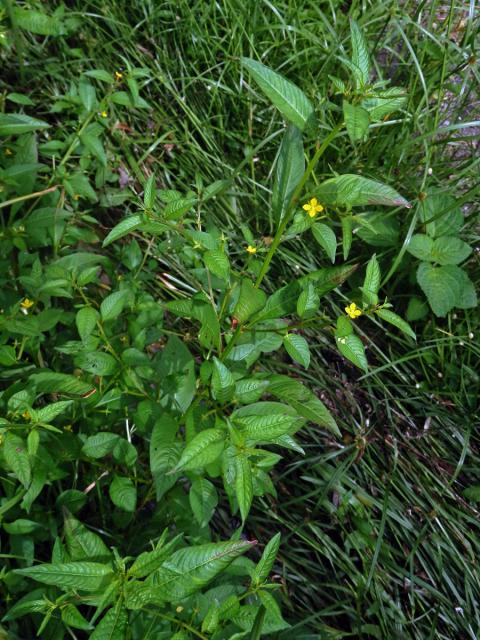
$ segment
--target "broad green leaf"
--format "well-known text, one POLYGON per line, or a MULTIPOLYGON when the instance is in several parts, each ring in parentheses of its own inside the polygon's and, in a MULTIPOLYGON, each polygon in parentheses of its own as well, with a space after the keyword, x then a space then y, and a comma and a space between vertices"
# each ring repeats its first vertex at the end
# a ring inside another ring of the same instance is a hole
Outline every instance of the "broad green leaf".
MULTIPOLYGON (((48 604, 44 597, 44 589, 36 589, 31 591, 17 601, 11 606, 9 606, 8 610, 2 618, 2 622, 5 622, 16 619, 30 613, 45 613, 48 607, 48 604)), ((8 640, 8 636, 4 639, 8 640)))
POLYGON ((289 415, 281 414, 273 414, 269 415, 259 415, 235 417, 235 423, 240 427, 247 438, 259 442, 270 442, 283 435, 292 432, 298 424, 298 418, 289 415))
POLYGON ((98 352, 81 353, 75 358, 75 362, 78 367, 94 375, 101 376, 111 375, 118 370, 118 364, 116 359, 111 355, 106 352, 98 352))
POLYGON ((427 192, 427 197, 419 202, 418 207, 420 221, 425 224, 427 234, 433 238, 445 235, 456 235, 462 228, 465 221, 462 212, 455 199, 447 193, 439 191, 427 192))
POLYGON ((412 297, 409 301, 406 313, 406 317, 409 322, 414 322, 422 319, 426 317, 429 311, 428 307, 428 303, 424 300, 417 297, 412 297))
POLYGON ((223 250, 219 249, 215 249, 204 252, 203 259, 206 267, 211 273, 224 280, 228 280, 230 270, 230 266, 228 258, 223 250))
POLYGON ((337 347, 343 356, 358 367, 366 371, 368 370, 368 364, 365 353, 365 348, 360 338, 354 334, 352 325, 348 318, 341 316, 337 320, 337 327, 335 333, 337 347))
POLYGON ((12 9, 15 22, 15 26, 38 35, 49 36, 57 36, 62 35, 65 31, 64 27, 61 21, 58 17, 48 15, 45 13, 31 9, 27 9, 14 6, 12 9))
POLYGON ((42 528, 42 526, 36 522, 24 518, 20 518, 16 520, 8 523, 4 522, 2 526, 5 531, 10 535, 28 535, 35 532, 42 528))
POLYGON ((316 292, 314 287, 310 282, 299 296, 297 303, 297 314, 302 318, 308 318, 313 316, 317 313, 320 302, 320 297, 316 292))
POLYGON ((94 631, 90 636, 90 640, 125 640, 128 626, 128 614, 122 599, 120 599, 115 605, 114 607, 110 608, 101 620, 97 625, 94 631))
POLYGON ((245 523, 247 517, 253 500, 253 482, 251 465, 246 455, 240 453, 235 456, 235 492, 240 511, 242 522, 245 523))
POLYGON ((255 287, 253 283, 245 277, 241 282, 240 287, 240 293, 232 314, 235 319, 241 324, 243 324, 254 314, 262 310, 265 305, 266 300, 266 296, 265 292, 255 287))
POLYGON ((314 393, 299 381, 283 375, 274 375, 269 378, 269 383, 268 392, 292 406, 300 416, 320 426, 325 427, 332 431, 335 435, 339 436, 340 432, 332 416, 325 406, 314 393))
POLYGON ((342 235, 343 257, 346 262, 351 248, 353 237, 353 219, 351 215, 342 215, 341 218, 342 235))
POLYGON ((249 58, 241 58, 243 64, 250 72, 260 88, 287 121, 291 122, 302 132, 308 123, 313 119, 314 112, 312 104, 302 91, 294 84, 261 63, 249 58))
POLYGON ((180 218, 192 208, 197 202, 197 198, 179 198, 168 203, 164 211, 164 217, 168 220, 175 220, 180 218))
POLYGON ((107 166, 107 158, 105 150, 101 140, 98 134, 92 130, 88 131, 88 130, 79 136, 81 142, 95 158, 97 158, 102 166, 105 167, 107 166))
POLYGON ((247 404, 255 402, 265 393, 270 381, 251 377, 253 378, 246 378, 236 381, 235 386, 235 391, 234 396, 237 401, 242 404, 247 404))
POLYGON ((258 586, 267 579, 273 567, 280 545, 281 534, 277 533, 266 545, 261 557, 251 574, 252 584, 258 586))
POLYGON ((48 123, 31 117, 24 114, 10 114, 0 113, 0 136, 4 136, 17 135, 44 129, 51 127, 48 123))
POLYGON ((123 510, 131 513, 135 511, 137 499, 137 491, 135 486, 129 478, 116 475, 110 485, 109 492, 110 497, 114 505, 123 510))
POLYGON ((213 362, 213 369, 211 385, 212 395, 214 399, 223 404, 229 401, 233 396, 235 385, 234 379, 230 371, 221 361, 214 357, 213 362))
POLYGON ((91 531, 77 519, 67 512, 64 523, 64 529, 65 541, 68 553, 70 557, 73 561, 78 561, 85 560, 99 562, 104 562, 110 560, 111 553, 98 534, 91 531))
POLYGON ((157 371, 159 378, 162 382, 160 386, 162 397, 160 403, 165 409, 184 413, 190 405, 196 392, 195 365, 193 358, 186 345, 177 336, 171 336, 163 350, 161 358, 157 367, 157 371))
POLYGON ((324 250, 333 264, 335 262, 337 243, 335 234, 329 226, 321 223, 314 223, 311 228, 313 236, 317 242, 324 250))
POLYGON ((87 79, 84 78, 79 81, 79 95, 83 105, 87 112, 91 112, 95 107, 97 103, 95 88, 87 79))
POLYGON ((124 219, 113 228, 108 234, 104 240, 102 246, 105 247, 135 230, 139 228, 142 224, 143 220, 141 214, 135 214, 124 219))
POLYGON ((113 78, 112 74, 103 69, 95 69, 84 72, 84 75, 109 84, 113 84, 113 78))
POLYGON ((275 180, 272 195, 272 206, 274 217, 278 224, 284 216, 289 204, 294 191, 301 179, 305 170, 305 162, 302 136, 300 131, 295 125, 289 125, 284 134, 280 147, 277 161, 275 169, 275 180))
POLYGON ((192 511, 198 523, 202 528, 207 526, 218 504, 218 496, 215 487, 211 482, 204 478, 196 478, 192 483, 189 494, 189 500, 192 511))
POLYGON ((358 70, 357 77, 359 87, 363 87, 367 84, 369 79, 370 65, 368 48, 364 37, 356 21, 350 19, 350 28, 352 48, 352 62, 358 70))
POLYGON ((87 438, 82 448, 82 451, 85 456, 96 459, 100 458, 113 452, 114 449, 119 439, 119 435, 109 432, 99 432, 87 438))
POLYGON ((26 488, 30 485, 31 479, 31 468, 26 445, 23 439, 10 431, 6 433, 3 449, 3 453, 8 466, 22 485, 26 488))
POLYGON ((104 322, 115 319, 120 315, 126 303, 127 291, 123 290, 124 291, 117 291, 108 295, 102 302, 100 308, 101 317, 104 322))
POLYGON ((468 275, 464 270, 457 267, 449 267, 454 269, 459 280, 459 285, 456 303, 456 307, 463 309, 468 309, 476 307, 478 303, 476 289, 474 284, 470 279, 468 275))
POLYGON ((448 312, 455 307, 458 290, 458 280, 455 274, 447 267, 436 267, 423 261, 419 266, 417 272, 417 281, 426 296, 433 311, 438 317, 445 317, 448 312))
POLYGON ((141 553, 136 559, 128 571, 128 575, 137 578, 141 578, 150 575, 160 567, 171 555, 176 545, 177 545, 183 534, 179 534, 172 540, 165 545, 163 544, 164 540, 164 536, 163 533, 161 538, 155 549, 151 551, 141 553))
POLYGON ((383 120, 387 116, 405 106, 407 102, 407 95, 404 89, 397 87, 391 87, 384 90, 378 91, 372 96, 367 97, 361 102, 361 106, 368 112, 371 121, 376 122, 383 120))
POLYGON ((44 564, 31 567, 24 569, 17 569, 13 571, 20 575, 31 578, 39 582, 46 584, 53 585, 65 590, 76 589, 83 591, 93 592, 98 591, 107 585, 114 576, 111 565, 84 561, 86 562, 73 562, 61 564, 44 564))
POLYGON ((365 140, 367 136, 370 122, 370 117, 368 112, 363 107, 350 104, 347 100, 343 100, 343 113, 347 132, 352 143, 354 143, 365 140))
POLYGON ((156 196, 156 183, 155 174, 152 173, 147 180, 145 184, 143 197, 144 205, 147 210, 152 210, 155 204, 156 196))
POLYGON ((360 176, 352 174, 345 174, 327 180, 319 185, 312 193, 323 204, 340 207, 350 207, 372 205, 402 206, 410 208, 411 206, 408 201, 391 187, 382 183, 360 176))
POLYGON ((464 261, 472 252, 472 248, 458 237, 450 236, 441 236, 434 240, 431 254, 433 261, 441 265, 457 265, 464 261))
POLYGON ((63 622, 66 626, 87 631, 90 631, 93 627, 91 623, 85 618, 73 604, 67 604, 67 606, 61 609, 61 617, 63 622))
POLYGON ((424 234, 416 234, 412 236, 410 241, 407 247, 407 251, 412 255, 417 258, 421 260, 432 262, 434 261, 432 256, 433 244, 433 240, 428 236, 424 234))
POLYGON ((370 259, 367 265, 365 277, 362 288, 362 297, 364 302, 367 306, 372 305, 376 305, 378 302, 378 293, 380 286, 381 274, 379 265, 375 253, 370 259))
POLYGON ((176 475, 166 475, 168 471, 174 467, 178 462, 180 457, 181 447, 180 443, 176 441, 176 436, 179 426, 177 421, 168 414, 165 414, 155 422, 152 432, 150 443, 150 468, 155 484, 157 501, 175 484, 177 479, 176 475))
POLYGON ((380 317, 380 318, 393 325, 400 329, 404 333, 408 335, 414 339, 416 339, 416 335, 408 323, 399 316, 393 312, 387 309, 379 309, 374 312, 380 317))
POLYGON ((287 352, 294 361, 299 363, 306 369, 308 369, 310 362, 310 353, 308 343, 304 337, 298 334, 290 333, 283 338, 283 344, 287 352))
POLYGON ((50 423, 54 418, 63 413, 72 405, 72 400, 66 401, 61 401, 53 403, 36 410, 36 418, 38 422, 46 423, 50 423))
POLYGON ((252 542, 242 540, 228 542, 212 543, 186 548, 175 552, 156 572, 154 585, 139 585, 133 582, 127 586, 127 607, 131 609, 139 609, 150 603, 155 603, 161 605, 166 602, 178 602, 191 595, 206 585, 218 575, 225 570, 234 559, 247 551, 255 545, 256 541, 252 542))
POLYGON ((99 318, 99 314, 93 307, 89 306, 82 307, 77 313, 75 320, 78 332, 82 341, 85 341, 92 333, 96 326, 97 321, 99 318))
POLYGON ((225 433, 222 429, 216 428, 211 428, 202 431, 195 436, 187 445, 184 450, 179 461, 173 471, 183 470, 183 471, 195 469, 203 467, 215 461, 221 454, 224 447, 225 433))

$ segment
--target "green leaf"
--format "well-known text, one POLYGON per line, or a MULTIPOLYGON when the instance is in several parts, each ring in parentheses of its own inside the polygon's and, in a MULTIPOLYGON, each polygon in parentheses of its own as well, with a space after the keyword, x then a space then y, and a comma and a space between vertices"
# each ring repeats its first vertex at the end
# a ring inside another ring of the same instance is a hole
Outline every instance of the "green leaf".
POLYGON ((250 463, 246 455, 240 453, 235 456, 235 492, 241 515, 242 521, 244 524, 249 513, 253 498, 253 486, 252 471, 250 463))
POLYGON ((262 441, 268 443, 285 434, 289 434, 298 424, 298 417, 282 414, 272 414, 270 415, 265 415, 235 416, 235 423, 240 427, 247 438, 258 442, 262 441))
POLYGON ((235 391, 234 396, 239 403, 246 404, 258 401, 269 386, 269 381, 250 377, 252 378, 246 378, 236 381, 235 386, 235 391))
POLYGON ((84 617, 79 611, 73 604, 67 604, 67 606, 61 609, 61 615, 62 621, 66 626, 87 631, 91 630, 93 627, 91 623, 87 620, 84 617))
POLYGON ((87 438, 82 448, 82 453, 89 458, 97 459, 109 454, 112 453, 119 439, 119 435, 109 432, 99 432, 87 438))
POLYGON ((450 236, 442 236, 434 239, 431 255, 433 261, 441 265, 456 265, 464 261, 472 252, 472 248, 458 237, 450 236))
POLYGON ((197 198, 179 198, 168 203, 164 211, 164 215, 167 220, 175 220, 180 218, 192 208, 197 202, 197 198))
POLYGON ((135 230, 139 228, 142 224, 143 220, 141 214, 135 214, 124 219, 113 228, 108 234, 104 240, 102 246, 105 247, 135 230))
POLYGON ((110 354, 103 352, 91 352, 87 353, 80 353, 75 359, 76 365, 83 370, 98 376, 113 375, 118 369, 118 364, 115 358, 110 354))
POLYGON ((428 236, 424 234, 414 234, 411 238, 409 243, 407 247, 407 251, 412 255, 417 258, 421 260, 433 262, 432 252, 433 248, 433 240, 428 236))
POLYGON ((309 366, 310 362, 310 353, 308 343, 304 337, 298 334, 290 333, 285 336, 283 340, 283 344, 287 352, 294 361, 300 363, 306 370, 309 366))
POLYGON ((116 475, 110 485, 109 492, 110 497, 114 505, 123 510, 132 513, 135 511, 137 499, 137 491, 135 486, 129 478, 116 475))
POLYGON ((380 286, 381 274, 379 265, 375 253, 370 259, 367 265, 365 278, 361 289, 363 300, 366 305, 376 305, 378 302, 378 293, 380 286))
POLYGON ((404 333, 416 340, 416 335, 408 323, 399 316, 393 312, 387 309, 379 309, 374 312, 380 317, 380 318, 393 325, 400 329, 404 333))
POLYGON ((320 223, 314 223, 311 228, 314 237, 317 242, 325 251, 332 263, 334 263, 336 254, 337 242, 335 234, 331 228, 324 224, 320 223))
POLYGON ((362 101, 361 105, 369 114, 371 121, 376 122, 383 120, 387 116, 405 106, 407 102, 407 95, 404 89, 397 87, 391 87, 381 91, 377 91, 373 96, 370 96, 362 101))
POLYGON ((145 184, 143 197, 144 205, 147 210, 152 210, 155 204, 156 196, 156 183, 155 174, 152 173, 147 180, 145 184))
POLYGON ((222 453, 224 446, 225 432, 221 429, 215 428, 211 428, 202 431, 195 436, 187 445, 184 450, 178 463, 174 469, 174 471, 184 470, 183 471, 195 469, 203 467, 215 461, 222 453))
POLYGON ((406 315, 407 321, 412 322, 417 321, 425 318, 429 311, 427 302, 424 300, 417 297, 412 297, 409 301, 407 308, 406 315))
POLYGON ((80 141, 93 156, 98 159, 100 163, 103 167, 107 167, 107 158, 104 147, 100 139, 99 135, 91 130, 84 131, 84 133, 80 135, 80 141))
POLYGON ((335 421, 330 413, 325 406, 314 393, 299 381, 283 375, 274 375, 269 378, 270 383, 268 389, 271 394, 287 403, 296 410, 299 415, 308 420, 323 427, 327 428, 337 436, 341 435, 335 421))
POLYGON ((365 140, 367 136, 370 122, 369 112, 360 106, 354 106, 344 99, 343 104, 343 113, 347 132, 352 143, 365 140))
POLYGON ((365 348, 360 338, 356 334, 343 335, 338 335, 339 331, 335 333, 336 337, 337 347, 342 355, 356 366, 365 371, 368 371, 368 364, 365 353, 365 348))
POLYGON ((0 113, 0 136, 4 136, 17 135, 44 129, 51 127, 48 123, 31 117, 24 114, 10 114, 0 113))
POLYGON ((55 36, 62 35, 65 31, 62 22, 55 16, 50 16, 42 12, 29 9, 25 9, 18 7, 13 7, 14 24, 20 28, 38 35, 49 36, 55 36))
POLYGON ((158 543, 155 549, 151 551, 141 553, 136 559, 128 571, 128 575, 133 577, 140 578, 150 575, 160 567, 171 555, 173 550, 181 538, 183 534, 179 534, 172 540, 165 545, 163 544, 165 536, 162 534, 161 538, 158 543))
POLYGON ((192 511, 200 527, 206 527, 213 515, 218 503, 218 496, 215 487, 211 482, 204 478, 196 478, 192 483, 189 494, 189 500, 192 511))
POLYGON ((15 569, 14 573, 31 578, 39 582, 56 586, 62 589, 67 590, 73 589, 82 591, 93 592, 98 591, 103 588, 109 583, 113 576, 112 568, 110 565, 91 562, 72 562, 61 564, 44 564, 24 569, 15 569))
POLYGON ((358 26, 357 22, 351 19, 350 22, 350 28, 352 48, 352 63, 358 71, 356 74, 356 78, 358 82, 358 86, 361 87, 365 86, 368 82, 370 69, 369 54, 367 45, 364 37, 358 26))
POLYGON ((36 418, 38 422, 46 423, 50 423, 54 418, 63 413, 72 405, 72 400, 66 401, 61 401, 53 403, 36 410, 36 418))
POLYGON ((266 545, 261 557, 251 574, 252 584, 258 586, 267 579, 273 567, 274 562, 278 553, 281 538, 281 534, 277 533, 266 545))
POLYGON ((155 603, 161 605, 166 602, 178 602, 198 591, 226 569, 233 560, 254 546, 256 541, 252 542, 242 540, 206 544, 182 549, 174 553, 156 572, 154 585, 140 585, 134 582, 127 585, 127 607, 133 609, 139 609, 150 603, 155 603))
POLYGON ((327 180, 319 185, 313 192, 312 195, 316 196, 323 204, 340 207, 348 207, 372 205, 403 206, 409 208, 411 207, 407 200, 391 187, 382 183, 360 176, 352 174, 345 174, 327 180))
POLYGON ((426 296, 433 311, 438 317, 445 317, 448 312, 455 307, 458 290, 458 279, 455 272, 448 266, 435 267, 429 263, 423 262, 419 265, 417 272, 417 280, 419 285, 426 296))
POLYGON ((468 309, 476 307, 478 303, 476 291, 474 283, 470 279, 468 275, 464 270, 457 267, 453 267, 459 279, 459 285, 457 293, 456 307, 463 309, 468 309))
POLYGON ((310 283, 302 292, 299 297, 297 303, 297 314, 302 318, 308 318, 313 316, 317 313, 320 302, 320 297, 316 292, 314 286, 310 283))
POLYGON ((98 624, 93 632, 90 636, 90 640, 125 640, 128 626, 128 614, 122 599, 120 599, 113 608, 110 608, 98 624))
POLYGON ((81 380, 71 375, 47 371, 43 371, 42 373, 34 374, 28 378, 36 387, 37 393, 56 393, 80 396, 90 395, 92 391, 92 385, 81 380))
POLYGON ((219 249, 205 251, 203 257, 206 268, 212 273, 223 280, 228 280, 230 270, 230 266, 228 258, 223 250, 219 249))
POLYGON ((221 361, 214 357, 213 360, 214 365, 211 384, 212 395, 214 399, 223 404, 229 401, 233 396, 235 385, 234 378, 229 370, 221 361))
POLYGON ((260 88, 286 120, 294 124, 300 131, 304 130, 306 126, 313 117, 314 112, 312 104, 301 90, 295 85, 264 65, 252 59, 243 57, 241 60, 243 64, 250 72, 260 88))
POLYGON ((351 248, 353 237, 353 219, 351 215, 342 215, 341 218, 342 235, 343 255, 344 260, 347 260, 351 248))
POLYGON ((87 80, 84 78, 79 81, 79 95, 82 103, 87 112, 91 112, 97 104, 96 94, 94 86, 87 80))
POLYGON ((105 562, 109 560, 111 556, 110 551, 99 536, 91 531, 77 519, 67 512, 65 517, 64 526, 64 532, 67 549, 69 555, 72 560, 77 561, 85 560, 99 562, 105 562))
POLYGON ((127 291, 117 291, 107 296, 102 302, 100 308, 101 317, 104 322, 115 319, 119 316, 125 306, 127 295, 127 291))
POLYGON ((425 224, 427 234, 433 238, 445 235, 457 235, 464 225, 464 217, 461 210, 456 201, 452 196, 447 193, 439 191, 428 192, 426 199, 420 201, 418 205, 419 215, 421 222, 425 224))
POLYGON ((82 341, 85 341, 92 333, 96 326, 97 321, 99 317, 98 313, 93 307, 89 306, 82 307, 77 313, 75 320, 78 332, 82 341))
POLYGON ((31 468, 26 445, 23 439, 9 431, 6 435, 3 448, 3 453, 8 466, 22 485, 26 488, 30 485, 31 479, 31 468))
POLYGON ((289 204, 294 191, 303 176, 305 169, 305 164, 303 142, 302 136, 300 130, 293 125, 289 125, 284 134, 280 147, 277 161, 275 169, 275 180, 272 195, 272 207, 275 219, 277 223, 281 221, 284 216, 289 204))
POLYGON ((113 84, 113 78, 112 74, 103 69, 95 69, 84 72, 84 75, 109 84, 113 84))
POLYGON ((266 302, 266 296, 265 292, 255 287, 249 279, 245 278, 241 280, 240 289, 240 293, 232 314, 239 324, 243 324, 254 314, 262 310, 266 302))

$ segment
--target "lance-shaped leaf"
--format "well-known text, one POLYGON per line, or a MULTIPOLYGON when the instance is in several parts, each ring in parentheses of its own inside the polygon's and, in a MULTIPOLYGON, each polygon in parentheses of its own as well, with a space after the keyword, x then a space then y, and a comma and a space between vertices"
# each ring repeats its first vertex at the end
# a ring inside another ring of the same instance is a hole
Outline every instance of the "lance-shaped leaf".
POLYGON ((355 66, 356 70, 356 78, 358 81, 359 86, 363 86, 368 82, 370 67, 368 48, 364 37, 357 23, 353 20, 350 21, 350 26, 352 49, 352 62, 355 66))
POLYGON ((200 432, 193 438, 185 448, 179 461, 173 471, 196 469, 208 465, 219 457, 223 450, 224 444, 225 433, 222 429, 212 428, 200 432))
POLYGON ((380 317, 380 318, 393 325, 400 329, 404 333, 416 340, 416 335, 408 323, 399 316, 393 312, 387 309, 379 309, 374 312, 380 317))
POLYGON ((241 281, 239 297, 233 311, 233 316, 240 324, 244 324, 252 315, 260 311, 265 306, 266 298, 265 292, 255 287, 249 279, 245 278, 241 281))
POLYGON ((363 300, 366 305, 376 305, 378 302, 378 291, 380 287, 381 274, 379 265, 375 253, 368 262, 366 273, 363 285, 361 289, 363 300))
POLYGON ((250 72, 260 88, 282 115, 287 120, 303 131, 308 123, 313 117, 314 112, 312 104, 302 91, 294 84, 261 63, 249 58, 241 58, 243 64, 250 72))
POLYGON ((247 456, 240 453, 235 456, 235 491, 237 500, 240 510, 243 524, 244 523, 249 513, 253 498, 253 489, 252 468, 247 456))
POLYGON ((254 546, 258 542, 241 540, 216 543, 211 543, 182 549, 174 553, 168 561, 164 563, 156 573, 153 585, 134 582, 128 583, 126 591, 126 604, 129 609, 139 609, 149 603, 162 604, 166 602, 177 602, 191 595, 206 585, 220 573, 236 558, 254 546))
POLYGON ((327 180, 318 186, 312 194, 317 197, 320 202, 327 205, 348 208, 358 206, 375 205, 398 206, 411 207, 408 201, 399 194, 396 190, 389 186, 379 182, 360 176, 353 174, 344 174, 327 180))
POLYGON ((362 107, 353 105, 344 99, 343 104, 343 111, 346 129, 352 143, 364 140, 368 131, 370 120, 369 113, 362 107))
POLYGON ((261 557, 251 574, 252 583, 257 586, 267 579, 271 571, 279 549, 281 536, 278 532, 266 545, 261 557))
POLYGON ((111 580, 113 576, 113 571, 111 565, 84 561, 86 562, 73 562, 61 564, 44 564, 23 569, 17 569, 13 571, 20 575, 31 578, 42 583, 56 586, 64 590, 77 589, 81 591, 95 592, 105 587, 111 580))
POLYGON ((290 125, 285 132, 282 141, 279 152, 275 170, 275 180, 272 195, 272 207, 276 221, 279 222, 284 216, 290 202, 291 197, 296 187, 300 181, 305 170, 305 162, 302 136, 300 131, 295 125, 290 125))
POLYGON ((125 640, 128 623, 128 614, 123 601, 121 598, 113 608, 109 609, 98 625, 96 626, 95 630, 90 636, 90 640, 125 640))
POLYGON ((235 381, 231 372, 218 358, 214 357, 213 361, 214 363, 211 384, 212 395, 219 403, 226 403, 232 398, 235 386, 235 381))
POLYGON ((26 443, 18 436, 11 432, 8 432, 5 438, 3 449, 5 459, 8 465, 15 475, 25 488, 28 488, 31 481, 31 468, 26 443))

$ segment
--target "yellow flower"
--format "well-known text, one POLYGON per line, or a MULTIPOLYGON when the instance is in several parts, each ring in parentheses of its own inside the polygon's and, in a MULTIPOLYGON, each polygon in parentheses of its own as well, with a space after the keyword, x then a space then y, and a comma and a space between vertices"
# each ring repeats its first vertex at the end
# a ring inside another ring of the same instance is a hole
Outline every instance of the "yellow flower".
POLYGON ((27 310, 30 308, 34 305, 34 302, 28 298, 25 298, 21 303, 22 310, 23 309, 27 310))
POLYGON ((73 200, 78 201, 80 199, 80 195, 78 194, 74 194, 73 196, 73 200))
POLYGON ((119 72, 120 71, 115 71, 115 79, 118 81, 122 80, 123 76, 123 73, 119 72))
POLYGON ((22 413, 22 417, 27 420, 29 420, 31 419, 31 415, 29 411, 27 410, 26 410, 22 413))
POLYGON ((12 149, 6 148, 5 151, 5 155, 10 156, 14 153, 10 150, 12 149))
POLYGON ((362 312, 353 301, 349 306, 345 307, 345 311, 350 318, 354 319, 362 315, 362 312))
POLYGON ((184 607, 180 605, 176 607, 176 611, 177 613, 181 613, 184 609, 184 607))
POLYGON ((255 254, 256 254, 257 250, 256 246, 248 245, 246 249, 247 252, 252 255, 255 254))
POLYGON ((321 213, 324 209, 324 207, 318 202, 317 198, 312 198, 309 202, 304 204, 302 208, 306 211, 311 218, 313 218, 318 214, 316 213, 321 213))
POLYGON ((108 112, 105 110, 103 110, 100 114, 102 118, 107 118, 108 116, 108 112))

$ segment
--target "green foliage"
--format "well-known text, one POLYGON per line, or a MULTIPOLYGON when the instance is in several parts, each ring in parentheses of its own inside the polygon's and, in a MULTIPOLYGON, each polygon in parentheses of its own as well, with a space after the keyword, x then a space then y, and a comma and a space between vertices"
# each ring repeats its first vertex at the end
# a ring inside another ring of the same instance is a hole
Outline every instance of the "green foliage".
MULTIPOLYGON (((121 58, 116 50, 88 70, 94 47, 104 39, 97 12, 89 3, 79 11, 28 4, 10 11, 8 37, 1 54, 20 71, 18 87, 6 87, 0 120, 1 289, 0 294, 0 445, 1 525, 6 539, 0 585, 7 628, 13 637, 73 638, 76 629, 94 640, 156 637, 229 639, 290 633, 279 606, 289 569, 280 550, 280 522, 258 529, 261 555, 252 534, 259 501, 271 500, 274 515, 284 489, 276 482, 289 460, 312 459, 305 443, 312 433, 320 434, 322 450, 333 458, 350 449, 328 386, 316 384, 325 362, 336 362, 347 387, 361 376, 374 377, 379 356, 391 340, 409 345, 416 334, 400 314, 408 303, 407 320, 417 323, 426 311, 406 287, 400 296, 389 278, 398 269, 402 285, 408 281, 411 257, 418 259, 417 282, 437 316, 476 306, 476 291, 462 265, 472 253, 469 244, 459 237, 464 221, 453 195, 432 192, 413 209, 398 191, 416 193, 416 178, 392 171, 380 149, 389 147, 386 117, 407 107, 407 91, 374 82, 366 35, 354 20, 350 21, 351 59, 345 57, 342 44, 325 62, 331 71, 341 61, 346 78, 330 77, 340 99, 331 92, 322 68, 318 87, 295 73, 295 55, 267 65, 241 55, 264 56, 259 43, 219 56, 208 73, 223 69, 209 100, 204 68, 190 78, 175 58, 161 68, 146 47, 153 40, 164 54, 156 25, 166 21, 175 31, 186 7, 131 6, 131 14, 107 21, 104 27, 117 43, 128 20, 135 18, 149 37, 121 58), (52 78, 44 91, 22 58, 35 52, 52 78), (86 36, 74 45, 61 37, 81 27, 86 36), (23 75, 38 88, 25 97, 23 75), (284 132, 264 96, 287 123, 284 132), (223 109, 218 96, 232 100, 232 109, 223 109)), ((365 527, 369 558, 383 551, 371 547, 379 529, 365 527)), ((375 626, 366 624, 351 633, 379 637, 375 626)), ((337 475, 327 480, 325 492, 337 491, 337 475)), ((202 31, 191 32, 192 40, 203 42, 202 31)), ((360 579, 351 592, 364 592, 360 579)), ((338 575, 350 575, 348 562, 338 575)), ((308 527, 318 526, 307 512, 308 527)))

